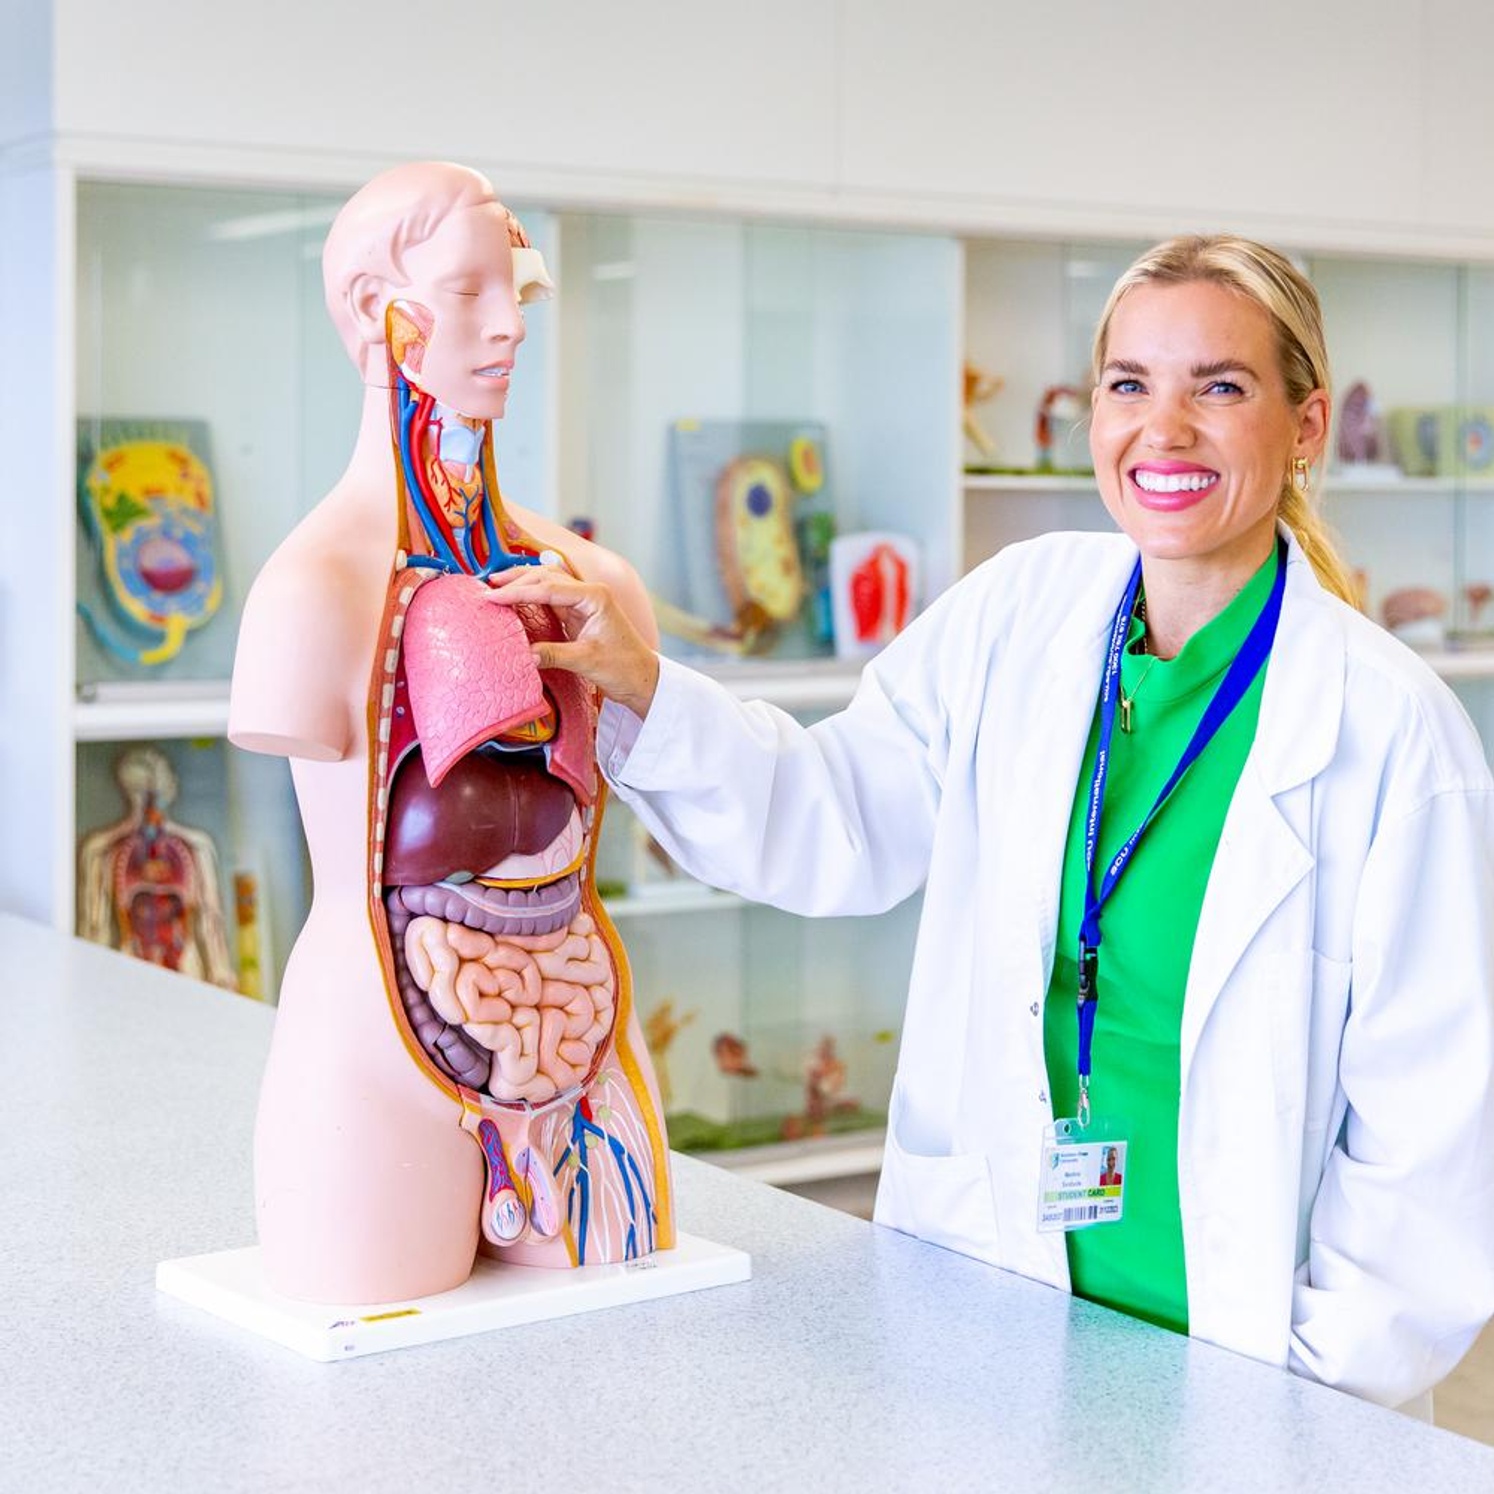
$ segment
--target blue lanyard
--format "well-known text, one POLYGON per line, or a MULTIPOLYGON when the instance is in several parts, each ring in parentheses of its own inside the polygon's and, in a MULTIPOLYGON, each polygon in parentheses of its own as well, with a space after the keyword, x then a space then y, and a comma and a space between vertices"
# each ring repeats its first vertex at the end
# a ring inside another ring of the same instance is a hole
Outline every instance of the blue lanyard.
POLYGON ((1106 867, 1096 892, 1094 870, 1119 690, 1121 660, 1142 578, 1141 561, 1137 562, 1113 620, 1100 697, 1100 731, 1085 830, 1085 905, 1079 941, 1078 1024, 1079 1119, 1088 1121, 1088 1086, 1092 1068, 1092 1040, 1098 997, 1098 952, 1101 941, 1101 910, 1115 890, 1142 837, 1180 782, 1249 690, 1271 653, 1285 590, 1288 546, 1278 535, 1278 568, 1267 601, 1205 710, 1178 763, 1143 820, 1106 867))

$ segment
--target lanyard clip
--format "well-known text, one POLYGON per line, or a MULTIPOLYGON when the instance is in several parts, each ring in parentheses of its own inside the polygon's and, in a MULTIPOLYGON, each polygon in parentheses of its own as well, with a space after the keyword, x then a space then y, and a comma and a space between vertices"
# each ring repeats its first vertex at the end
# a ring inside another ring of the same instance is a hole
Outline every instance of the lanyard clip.
POLYGON ((1078 968, 1078 989, 1077 998, 1080 1005, 1094 1002, 1098 1000, 1097 978, 1098 956, 1097 948, 1090 945, 1082 936, 1079 943, 1078 968))

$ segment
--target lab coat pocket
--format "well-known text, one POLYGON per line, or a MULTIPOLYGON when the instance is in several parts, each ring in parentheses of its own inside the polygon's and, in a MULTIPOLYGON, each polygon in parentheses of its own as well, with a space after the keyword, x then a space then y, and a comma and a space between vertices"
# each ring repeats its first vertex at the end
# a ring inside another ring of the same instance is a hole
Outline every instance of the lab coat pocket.
POLYGON ((1327 1127, 1334 1104, 1339 1051, 1349 996, 1352 964, 1312 950, 1282 961, 1277 977, 1270 1032, 1277 1113, 1309 1131, 1327 1127))
POLYGON ((1309 1131, 1336 1128, 1335 1119, 1342 1119, 1338 1073, 1340 1055, 1351 996, 1352 962, 1313 952, 1313 987, 1305 1056, 1306 1124, 1309 1131))
POLYGON ((993 1191, 988 1163, 984 1153, 932 1155, 921 1149, 908 1120, 906 1104, 900 1090, 895 1088, 890 1108, 887 1141, 875 1215, 878 1222, 945 1248, 994 1264, 1000 1264, 999 1240, 993 1191))

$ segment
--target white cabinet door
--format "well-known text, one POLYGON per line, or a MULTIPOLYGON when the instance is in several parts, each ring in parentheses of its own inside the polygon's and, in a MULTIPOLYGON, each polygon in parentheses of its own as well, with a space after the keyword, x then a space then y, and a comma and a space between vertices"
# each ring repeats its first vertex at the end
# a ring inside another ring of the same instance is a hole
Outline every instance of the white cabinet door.
POLYGON ((834 175, 833 0, 759 0, 749 7, 700 5, 689 0, 568 0, 521 4, 513 0, 425 0, 417 7, 386 0, 347 0, 214 6, 210 25, 185 15, 175 0, 56 0, 58 65, 57 128, 80 135, 368 158, 435 156, 532 170, 584 172, 591 191, 613 174, 697 179, 704 198, 718 181, 825 185, 834 175))
POLYGON ((1170 0, 1130 8, 1083 0, 1061 7, 927 0, 912 17, 900 0, 863 0, 843 11, 841 148, 845 187, 943 199, 952 218, 1007 212, 1012 227, 1045 215, 1052 224, 1103 213, 1159 227, 1248 222, 1287 238, 1294 224, 1417 224, 1424 98, 1441 90, 1442 60, 1428 55, 1417 8, 1389 11, 1366 26, 1362 6, 1343 0, 1303 7, 1290 0, 1261 0, 1245 16, 1170 0))

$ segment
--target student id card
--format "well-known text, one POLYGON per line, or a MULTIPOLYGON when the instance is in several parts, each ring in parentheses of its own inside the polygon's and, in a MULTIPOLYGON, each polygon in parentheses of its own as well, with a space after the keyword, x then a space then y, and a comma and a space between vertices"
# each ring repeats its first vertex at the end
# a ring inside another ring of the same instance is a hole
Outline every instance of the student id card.
POLYGON ((1075 1118, 1064 1118, 1045 1128, 1040 1165, 1038 1227, 1039 1232, 1065 1231, 1118 1221, 1122 1218, 1128 1143, 1114 1126, 1095 1118, 1085 1127, 1075 1118))

